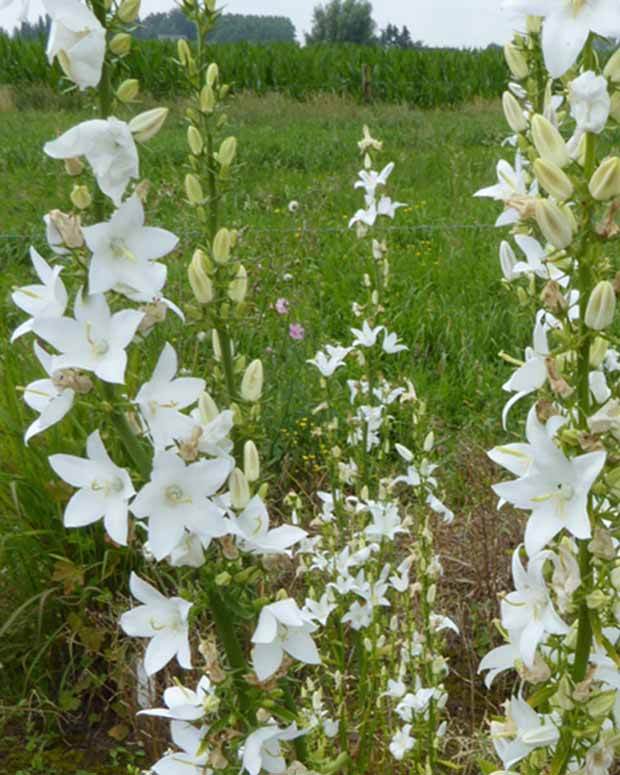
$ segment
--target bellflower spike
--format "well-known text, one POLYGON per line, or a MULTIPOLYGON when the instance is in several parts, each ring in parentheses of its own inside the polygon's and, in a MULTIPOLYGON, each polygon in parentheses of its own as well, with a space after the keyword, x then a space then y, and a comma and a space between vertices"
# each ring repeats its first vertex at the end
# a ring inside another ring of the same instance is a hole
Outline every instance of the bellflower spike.
POLYGON ((107 533, 118 544, 127 545, 128 525, 128 503, 135 493, 131 480, 127 471, 115 465, 107 453, 98 430, 87 437, 87 459, 65 454, 57 454, 50 456, 49 463, 58 476, 73 487, 79 488, 69 501, 64 512, 64 523, 66 527, 80 527, 91 524, 102 518, 107 533))
POLYGON ((35 271, 42 284, 33 284, 15 289, 12 294, 12 299, 15 305, 32 317, 17 327, 11 336, 11 342, 28 332, 32 331, 35 321, 42 318, 53 318, 60 317, 64 314, 68 299, 66 289, 59 275, 63 267, 57 266, 52 268, 33 247, 30 247, 30 257, 35 271))
POLYGON ((132 595, 143 604, 126 612, 121 616, 120 624, 125 633, 132 637, 151 638, 146 650, 144 661, 145 670, 148 676, 160 671, 175 655, 180 666, 186 669, 192 669, 188 633, 188 620, 189 612, 193 604, 180 597, 167 598, 149 584, 132 572, 130 579, 130 590, 132 595))
POLYGON ((139 198, 135 194, 123 203, 107 222, 83 228, 84 239, 92 254, 89 269, 89 293, 102 293, 118 286, 132 288, 141 293, 153 295, 162 290, 166 280, 166 267, 155 261, 173 251, 178 243, 178 238, 170 232, 159 228, 144 226, 144 208, 139 198))
POLYGON ((53 358, 53 369, 76 368, 94 372, 103 381, 120 384, 124 383, 127 360, 125 349, 131 342, 145 313, 129 309, 111 314, 105 295, 99 294, 83 296, 81 289, 77 294, 74 307, 75 319, 65 317, 36 320, 33 327, 35 333, 57 349, 62 354, 53 358))
POLYGON ((570 458, 555 444, 544 426, 531 412, 528 421, 528 437, 533 460, 525 475, 518 479, 493 486, 497 495, 518 508, 532 511, 525 530, 525 547, 529 557, 535 557, 563 528, 578 539, 591 538, 591 528, 588 510, 588 496, 591 488, 601 472, 606 461, 606 451, 597 451, 570 458))
POLYGON ((261 611, 256 629, 253 635, 252 663, 259 681, 264 681, 274 675, 281 665, 285 653, 298 660, 307 664, 320 664, 321 660, 316 646, 310 635, 318 628, 299 608, 291 597, 265 606, 261 611))
POLYGON ((546 634, 565 635, 569 629, 555 611, 545 580, 543 572, 546 561, 553 559, 554 555, 547 551, 535 555, 530 561, 526 571, 520 559, 520 546, 513 552, 512 571, 515 590, 505 597, 501 605, 501 616, 502 624, 508 631, 520 633, 518 644, 521 658, 528 668, 533 666, 538 645, 544 641, 546 634))
POLYGON ((105 30, 90 9, 83 3, 78 0, 43 0, 44 7, 51 19, 51 24, 46 53, 50 64, 57 57, 65 74, 81 89, 88 87, 96 87, 100 81, 105 53, 105 30))
POLYGON ((186 722, 180 721, 173 721, 171 725, 171 738, 174 743, 181 751, 167 754, 152 766, 152 771, 158 775, 204 775, 212 771, 208 766, 210 752, 204 747, 204 738, 207 731, 206 727, 198 728, 186 722))
POLYGON ((85 156, 92 168, 100 188, 117 206, 121 205, 121 200, 130 179, 139 177, 139 163, 137 149, 128 124, 110 116, 107 120, 95 119, 84 122, 70 129, 55 140, 47 142, 44 147, 45 153, 52 158, 63 159, 85 156))
POLYGON ((281 753, 280 743, 293 740, 306 733, 302 730, 298 730, 296 722, 283 730, 274 724, 261 727, 250 734, 246 739, 242 749, 242 770, 251 775, 259 775, 263 770, 271 775, 283 775, 287 770, 287 765, 281 753))
POLYGON ((40 363, 47 374, 48 378, 34 381, 25 388, 23 396, 26 404, 35 411, 39 413, 39 417, 27 429, 24 439, 27 445, 31 438, 59 422, 72 408, 75 396, 75 389, 63 385, 58 379, 54 379, 53 357, 35 342, 34 347, 35 354, 40 363))
POLYGON ((389 177, 395 166, 393 162, 389 162, 379 174, 374 170, 363 170, 358 173, 359 180, 354 183, 354 188, 363 188, 367 196, 373 199, 375 198, 376 190, 378 186, 385 186, 389 177))
POLYGON ((225 457, 215 460, 203 460, 187 466, 174 452, 159 452, 155 457, 150 481, 140 491, 131 505, 131 510, 138 519, 148 519, 148 540, 150 550, 158 561, 169 555, 183 539, 186 529, 193 533, 215 537, 221 537, 229 532, 221 510, 209 500, 225 482, 231 470, 231 461, 225 457))
POLYGON ((142 385, 135 399, 141 414, 147 425, 156 451, 164 449, 174 444, 175 440, 182 440, 190 437, 195 426, 195 420, 179 411, 195 403, 205 388, 205 380, 189 377, 175 378, 178 366, 176 351, 170 344, 166 343, 156 365, 150 380, 142 385))
POLYGON ((503 4, 504 8, 527 14, 544 17, 542 43, 545 64, 552 78, 559 78, 574 65, 591 32, 604 36, 620 36, 620 5, 614 0, 504 0, 503 4))

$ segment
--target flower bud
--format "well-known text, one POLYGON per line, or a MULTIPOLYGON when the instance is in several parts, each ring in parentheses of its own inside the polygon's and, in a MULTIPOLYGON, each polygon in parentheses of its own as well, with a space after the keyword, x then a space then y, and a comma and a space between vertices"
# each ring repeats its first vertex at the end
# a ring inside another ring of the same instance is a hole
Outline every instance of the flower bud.
POLYGON ((542 19, 539 15, 528 14, 526 18, 526 30, 529 35, 534 35, 540 33, 542 28, 542 19))
POLYGON ((215 94, 211 86, 205 85, 200 92, 200 100, 199 98, 200 110, 204 113, 211 113, 214 109, 216 101, 215 94))
POLYGON ((115 55, 121 57, 125 56, 130 52, 132 43, 131 35, 127 33, 118 33, 111 38, 109 45, 110 51, 115 55))
POLYGON ((528 122, 523 110, 518 101, 511 92, 505 91, 502 98, 502 103, 505 117, 508 124, 515 133, 522 133, 528 128, 528 122))
POLYGON ((504 51, 505 59, 512 74, 516 79, 521 80, 525 79, 528 75, 529 71, 526 59, 522 52, 518 47, 511 43, 505 44, 504 51))
POLYGON ((544 116, 538 114, 533 117, 531 124, 532 139, 540 156, 546 161, 551 162, 561 168, 565 167, 570 161, 569 154, 564 140, 559 132, 544 116))
POLYGON ((186 67, 192 59, 191 52, 188 44, 185 39, 181 38, 181 39, 177 41, 177 55, 181 65, 186 67))
POLYGON ((134 134, 135 140, 142 143, 148 141, 158 133, 163 125, 169 112, 168 108, 159 107, 143 112, 132 118, 129 124, 130 131, 134 134))
POLYGON ((260 473, 260 460, 258 451, 253 441, 249 440, 245 443, 243 452, 244 458, 244 472, 248 482, 253 482, 259 479, 260 473))
POLYGON ((540 200, 536 202, 535 213, 537 222, 547 241, 551 243, 557 249, 562 250, 568 247, 572 241, 573 237, 573 227, 571 219, 568 216, 557 204, 549 200, 540 200))
POLYGON ((620 196, 620 158, 616 157, 611 157, 603 161, 591 178, 589 185, 589 190, 594 199, 601 201, 605 201, 620 196))
POLYGON ((202 153, 204 145, 203 139, 198 129, 193 126, 188 126, 187 139, 191 151, 196 157, 202 153))
POLYGON ((68 158, 64 160, 64 164, 65 172, 70 176, 74 177, 78 176, 82 173, 84 169, 84 165, 80 158, 75 157, 73 158, 68 158))
POLYGON ((262 394, 263 382, 263 366, 260 359, 255 359, 248 366, 243 376, 241 384, 241 396, 245 401, 252 402, 257 402, 260 398, 262 394))
POLYGON ((616 690, 609 690, 595 695, 587 704, 587 709, 590 715, 595 718, 600 718, 605 717, 613 710, 616 700, 616 690))
POLYGON ((87 186, 83 185, 75 185, 70 196, 72 202, 77 209, 86 209, 92 204, 92 198, 87 186))
POLYGON ((219 264, 223 265, 227 263, 230 257, 230 255, 233 239, 231 232, 226 228, 220 228, 213 241, 212 249, 213 259, 219 264))
POLYGON ((611 98, 610 115, 613 120, 620 123, 620 92, 618 90, 612 94, 611 98))
POLYGON ((215 419, 219 414, 219 410, 217 405, 211 395, 205 391, 200 395, 198 402, 198 406, 201 418, 204 423, 208 423, 215 419))
POLYGON ((220 146, 218 154, 218 162, 223 167, 229 167, 235 159, 237 146, 237 139, 233 136, 229 136, 223 140, 220 146))
POLYGON ((598 331, 604 330, 610 326, 614 319, 616 308, 616 295, 612 284, 608 281, 600 281, 595 287, 590 296, 587 306, 585 316, 585 323, 590 329, 598 331))
POLYGON ((504 278, 510 282, 514 279, 514 269, 517 263, 517 259, 510 243, 505 240, 504 239, 499 247, 499 262, 504 278))
POLYGON ((135 100, 138 95, 140 89, 140 85, 138 79, 127 79, 121 83, 121 84, 117 90, 116 95, 119 101, 123 103, 129 103, 135 100))
POLYGON ((212 88, 215 84, 219 77, 219 70, 218 66, 216 62, 211 62, 207 68, 206 77, 206 85, 212 88))
POLYGON ((212 347, 215 359, 220 363, 222 359, 222 353, 220 341, 218 333, 216 329, 213 329, 212 334, 212 347))
POLYGON ((213 284, 205 269, 204 254, 198 248, 194 253, 188 268, 188 279, 195 297, 200 304, 207 304, 213 301, 214 295, 213 284))
POLYGON ((130 23, 136 20, 138 17, 140 9, 140 0, 122 0, 118 8, 117 15, 118 19, 124 23, 130 23))
POLYGON ((613 586, 616 591, 620 591, 620 567, 615 567, 612 571, 610 575, 610 579, 613 586))
POLYGON ((572 182, 568 176, 554 163, 541 159, 537 159, 534 163, 534 172, 540 184, 551 196, 560 201, 569 200, 575 190, 572 182))
POLYGON ((612 82, 616 83, 620 82, 620 48, 609 59, 603 71, 605 77, 612 82))
POLYGON ((229 485, 232 507, 238 510, 243 510, 250 500, 250 492, 248 480, 243 472, 239 468, 235 468, 229 478, 229 485))
POLYGON ((184 184, 186 195, 190 203, 194 205, 202 204, 204 201, 204 194, 200 183, 198 179, 195 175, 188 173, 185 177, 184 184))
POLYGON ((240 305, 244 300, 246 296, 248 287, 248 282, 247 273, 243 265, 239 265, 236 275, 229 285, 228 292, 228 296, 230 300, 240 305))

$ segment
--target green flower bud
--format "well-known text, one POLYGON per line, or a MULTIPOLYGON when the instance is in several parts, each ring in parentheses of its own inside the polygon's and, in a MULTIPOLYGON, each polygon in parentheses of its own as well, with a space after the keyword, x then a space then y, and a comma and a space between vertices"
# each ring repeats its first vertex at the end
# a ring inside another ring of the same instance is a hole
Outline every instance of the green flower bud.
POLYGON ((206 85, 202 89, 200 93, 199 104, 200 102, 200 110, 204 113, 209 113, 213 112, 215 106, 216 100, 215 94, 211 86, 206 85))
POLYGON ((140 82, 136 79, 127 79, 121 83, 121 84, 117 90, 116 95, 119 101, 123 103, 129 103, 134 101, 138 95, 140 90, 140 82))
POLYGON ((181 64, 186 67, 190 63, 192 59, 191 51, 187 42, 184 38, 177 41, 177 52, 178 58, 181 64))
POLYGON ((129 124, 129 128, 134 136, 135 140, 142 143, 148 141, 158 133, 162 127, 166 119, 169 112, 168 108, 159 107, 143 112, 132 118, 129 124))
POLYGON ((620 123, 620 91, 617 91, 612 94, 611 99, 610 114, 613 120, 620 123))
POLYGON ((232 234, 227 228, 220 228, 213 241, 212 250, 213 258, 218 264, 223 265, 229 261, 233 239, 232 234))
POLYGON ((504 48, 504 55, 509 68, 514 78, 521 80, 525 79, 528 75, 529 71, 526 59, 522 52, 518 47, 511 43, 507 43, 504 48))
POLYGON ((125 56, 130 52, 132 43, 132 38, 130 34, 126 33, 118 33, 113 36, 109 43, 109 50, 115 55, 121 57, 125 56))
POLYGON ((205 391, 201 395, 198 402, 198 407, 202 421, 206 424, 214 420, 219 414, 219 410, 217 405, 209 393, 205 391))
POLYGON ((590 700, 587 704, 587 710, 592 717, 597 718, 606 717, 613 709, 616 699, 616 693, 615 689, 610 691, 602 692, 590 700))
POLYGON ((620 591, 620 567, 615 567, 612 571, 610 575, 611 582, 613 586, 616 591, 620 591))
POLYGON ((262 363, 260 359, 255 359, 248 366, 243 376, 241 386, 241 396, 245 401, 253 403, 257 402, 261 398, 262 392, 264 375, 262 363))
POLYGON ((187 132, 187 140, 191 151, 195 156, 199 156, 203 150, 204 144, 202 136, 197 128, 193 126, 189 126, 187 132))
POLYGON ((572 220, 565 211, 552 201, 543 199, 536 202, 535 213, 537 222, 547 241, 551 243, 557 249, 562 250, 566 248, 571 244, 573 237, 573 225, 572 220))
POLYGON ((260 460, 258 451, 253 441, 249 440, 245 443, 243 452, 244 462, 244 472, 248 482, 253 482, 258 480, 260 476, 260 460))
POLYGON ((586 310, 585 317, 585 324, 591 329, 598 331, 604 330, 610 326, 614 319, 616 308, 616 295, 612 284, 608 281, 600 281, 595 287, 590 296, 586 310))
POLYGON ((214 295, 214 291, 212 282, 206 271, 204 261, 204 255, 202 251, 198 249, 194 253, 188 268, 188 277, 192 290, 197 301, 201 304, 207 304, 213 301, 214 295))
POLYGON ((231 165, 235 158, 237 146, 237 139, 233 136, 229 136, 222 141, 218 154, 218 161, 221 166, 227 167, 231 165))
POLYGON ((591 178, 589 185, 589 190, 593 198, 599 201, 605 201, 620 196, 620 158, 616 157, 611 157, 602 162, 591 178))
POLYGON ((117 16, 119 20, 126 24, 135 21, 138 17, 140 9, 140 0, 122 0, 117 12, 117 16))
POLYGON ((518 101, 510 91, 505 91, 502 98, 503 111, 507 122, 511 129, 517 134, 525 131, 528 126, 528 122, 523 110, 518 101))
POLYGON ((212 334, 212 347, 215 359, 220 363, 222 359, 222 352, 219 337, 217 330, 213 329, 212 334))
POLYGON ((231 498, 231 505, 237 510, 241 510, 246 507, 251 497, 248 480, 243 472, 239 468, 235 468, 229 478, 229 487, 231 498))
POLYGON ((620 48, 609 59, 603 71, 606 78, 612 82, 616 83, 620 82, 620 48))
POLYGON ((212 88, 218 79, 219 77, 219 69, 217 63, 211 62, 207 68, 206 77, 206 85, 212 88))
POLYGON ((228 290, 228 298, 235 303, 240 304, 243 302, 246 296, 248 287, 248 282, 247 273, 243 265, 239 265, 236 275, 229 285, 228 290))
POLYGON ((592 369, 599 369, 603 363, 609 347, 609 343, 601 337, 597 337, 592 344, 590 350, 590 357, 589 361, 592 369))
POLYGON ((546 161, 554 163, 558 167, 563 168, 571 161, 568 152, 565 142, 558 130, 543 116, 539 114, 534 116, 531 123, 532 139, 540 156, 546 161))
POLYGON ((540 184, 545 190, 549 194, 559 201, 565 201, 571 198, 574 191, 573 183, 560 167, 553 163, 542 159, 537 159, 534 163, 534 172, 540 184))
POLYGON ((204 201, 204 194, 200 183, 198 179, 195 175, 188 173, 185 177, 184 183, 186 195, 190 203, 194 205, 202 204, 204 201))
POLYGON ((73 188, 70 196, 71 200, 75 207, 81 210, 86 209, 92 204, 92 198, 87 186, 83 185, 75 185, 73 188))
POLYGON ((224 587, 229 586, 232 580, 232 576, 228 572, 224 571, 215 577, 215 582, 218 587, 224 587))

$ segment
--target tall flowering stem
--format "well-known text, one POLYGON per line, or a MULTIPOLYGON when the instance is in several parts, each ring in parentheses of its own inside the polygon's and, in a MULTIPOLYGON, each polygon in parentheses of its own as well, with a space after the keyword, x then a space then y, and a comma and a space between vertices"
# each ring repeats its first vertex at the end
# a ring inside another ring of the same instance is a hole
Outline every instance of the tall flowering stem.
POLYGON ((439 485, 433 473, 434 437, 430 429, 425 407, 409 381, 392 383, 386 375, 409 349, 388 326, 389 312, 386 291, 389 279, 389 250, 380 228, 402 205, 387 196, 388 180, 395 166, 389 162, 379 173, 373 167, 383 145, 365 128, 359 147, 365 164, 354 187, 364 190, 363 206, 349 221, 360 240, 363 270, 360 274, 365 301, 353 303, 352 341, 345 346, 328 344, 309 362, 319 372, 323 399, 314 412, 330 490, 318 492, 319 506, 310 525, 316 532, 300 546, 301 569, 309 589, 305 611, 325 628, 318 641, 324 662, 334 664, 333 674, 307 680, 306 689, 312 701, 307 724, 316 730, 315 745, 323 756, 347 755, 347 772, 361 775, 385 765, 392 772, 440 772, 449 766, 441 758, 446 725, 444 714, 447 697, 444 682, 449 667, 442 654, 447 629, 457 629, 449 619, 437 613, 437 587, 442 571, 433 536, 438 518, 450 523, 453 515, 436 496, 439 485))
MULTIPOLYGON (((521 687, 506 704, 506 717, 491 722, 491 736, 505 771, 518 767, 523 774, 544 771, 556 775, 571 771, 602 775, 612 772, 619 746, 617 696, 620 685, 618 641, 618 591, 620 581, 616 547, 618 535, 618 337, 615 331, 616 295, 619 290, 615 244, 620 230, 616 222, 620 192, 620 158, 604 156, 605 138, 620 118, 620 52, 614 53, 603 68, 595 44, 596 34, 620 34, 620 12, 614 4, 573 4, 569 14, 550 3, 543 17, 527 17, 524 29, 505 49, 513 80, 502 100, 517 155, 515 166, 499 161, 498 184, 477 192, 505 203, 496 225, 509 226, 521 256, 509 241, 501 242, 500 261, 507 290, 535 317, 533 346, 526 349, 524 362, 505 356, 518 366, 503 388, 512 395, 502 413, 506 425, 513 406, 526 398, 530 401, 525 440, 494 448, 488 455, 516 478, 493 487, 501 501, 529 513, 522 546, 516 548, 513 558, 514 590, 502 599, 500 625, 507 643, 491 651, 480 664, 489 684, 504 670, 517 670, 521 687)), ((530 5, 519 0, 507 0, 506 5, 526 12, 530 5)))

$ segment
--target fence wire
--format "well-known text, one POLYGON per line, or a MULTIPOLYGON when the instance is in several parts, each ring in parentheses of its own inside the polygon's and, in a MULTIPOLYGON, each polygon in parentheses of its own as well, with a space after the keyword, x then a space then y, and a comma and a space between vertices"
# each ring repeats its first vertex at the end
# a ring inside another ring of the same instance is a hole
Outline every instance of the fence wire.
MULTIPOLYGON (((491 223, 479 224, 433 223, 411 226, 399 226, 395 225, 382 227, 380 232, 400 233, 432 232, 470 230, 494 230, 495 226, 491 223)), ((325 227, 314 227, 303 224, 298 226, 284 227, 265 227, 245 226, 240 229, 244 235, 258 233, 308 234, 319 233, 354 233, 354 229, 343 226, 325 227)), ((0 234, 0 240, 30 240, 44 237, 44 231, 37 231, 30 234, 0 234)), ((194 230, 184 230, 177 235, 181 239, 193 238, 202 236, 205 232, 194 230)))

